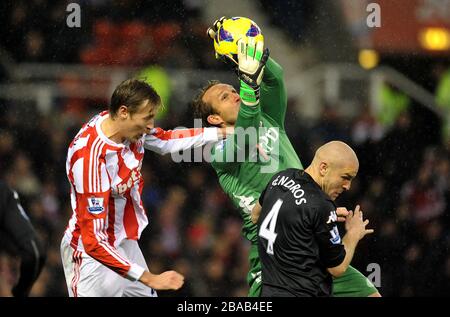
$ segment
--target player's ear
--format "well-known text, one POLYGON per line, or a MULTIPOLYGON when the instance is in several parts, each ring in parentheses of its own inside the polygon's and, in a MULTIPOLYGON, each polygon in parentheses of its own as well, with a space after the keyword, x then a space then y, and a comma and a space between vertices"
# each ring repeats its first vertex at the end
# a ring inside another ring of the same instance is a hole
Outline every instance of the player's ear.
POLYGON ((127 119, 127 118, 129 114, 127 106, 123 105, 122 105, 118 108, 117 112, 117 116, 121 119, 127 119))
POLYGON ((212 114, 207 117, 207 122, 212 125, 215 126, 219 126, 224 122, 220 115, 216 114, 212 114))
POLYGON ((321 176, 325 176, 328 173, 329 169, 329 165, 325 162, 321 162, 319 166, 319 171, 321 176))

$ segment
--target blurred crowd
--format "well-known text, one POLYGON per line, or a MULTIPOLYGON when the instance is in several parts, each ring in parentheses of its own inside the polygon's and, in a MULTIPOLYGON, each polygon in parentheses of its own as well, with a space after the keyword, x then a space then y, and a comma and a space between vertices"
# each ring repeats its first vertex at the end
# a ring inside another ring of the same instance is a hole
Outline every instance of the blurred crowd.
POLYGON ((166 66, 179 67, 214 67, 214 57, 204 48, 208 43, 205 33, 206 26, 200 18, 200 9, 201 1, 190 1, 176 0, 168 2, 153 0, 92 0, 78 1, 21 0, 17 1, 1 1, 0 6, 0 17, 4 25, 0 32, 0 46, 4 49, 3 54, 8 54, 9 58, 17 62, 80 63, 92 65, 128 65, 138 66, 156 63, 166 66), (67 11, 67 5, 73 2, 80 4, 80 27, 67 27, 67 18, 72 11, 67 11))
MULTIPOLYGON (((354 259, 354 266, 366 275, 370 275, 369 265, 374 263, 380 266, 380 293, 385 296, 450 296, 450 147, 440 139, 441 123, 433 114, 414 104, 402 110, 389 126, 385 126, 362 104, 356 117, 343 117, 336 112, 336 105, 326 105, 319 121, 304 120, 298 112, 298 100, 290 99, 286 119, 287 132, 304 166, 308 165, 317 147, 333 139, 344 140, 354 147, 360 159, 360 171, 350 190, 337 203, 351 209, 359 202, 375 233, 361 242, 354 259)), ((66 1, 31 0, 0 3, 0 10, 5 26, 1 31, 1 46, 18 62, 51 62, 130 65, 139 66, 154 63, 175 67, 208 68, 217 64, 209 50, 201 49, 207 39, 204 35, 205 26, 199 22, 198 1, 102 1, 87 1, 92 5, 83 7, 82 20, 84 27, 69 34, 64 26, 66 1), (116 47, 116 36, 142 37, 142 47, 119 47, 114 55, 110 47, 116 47), (122 12, 134 12, 132 21, 125 18, 122 12), (170 42, 153 41, 161 37, 170 42)), ((177 292, 159 292, 160 296, 245 296, 248 292, 246 283, 248 243, 241 235, 241 222, 238 212, 221 189, 213 169, 206 163, 174 163, 170 157, 147 152, 142 169, 145 185, 142 196, 150 221, 139 242, 152 272, 160 272, 173 268, 186 276, 185 286, 177 292)), ((32 296, 68 296, 59 251, 59 244, 72 211, 70 205, 69 186, 65 172, 67 146, 84 122, 99 111, 107 108, 107 100, 98 100, 95 107, 88 105, 79 109, 76 116, 66 105, 67 100, 57 100, 52 112, 44 116, 32 105, 0 100, 0 176, 19 192, 23 205, 48 250, 47 264, 32 291, 32 296)), ((0 247, 0 296, 8 296, 18 273, 18 259, 0 247)), ((157 125, 166 128, 194 125, 187 102, 184 117, 169 111, 157 125)), ((280 11, 283 1, 277 5, 262 1, 265 6, 272 6, 274 15, 280 11)))

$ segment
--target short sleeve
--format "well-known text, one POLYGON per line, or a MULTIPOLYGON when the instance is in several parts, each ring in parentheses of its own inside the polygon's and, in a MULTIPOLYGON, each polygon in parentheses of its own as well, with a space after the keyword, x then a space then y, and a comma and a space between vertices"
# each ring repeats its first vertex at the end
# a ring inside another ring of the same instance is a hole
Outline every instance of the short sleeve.
POLYGON ((323 204, 319 206, 311 208, 311 212, 313 213, 313 220, 314 234, 319 246, 320 259, 328 269, 329 268, 337 266, 343 262, 346 253, 336 224, 337 218, 335 208, 330 204, 323 204))

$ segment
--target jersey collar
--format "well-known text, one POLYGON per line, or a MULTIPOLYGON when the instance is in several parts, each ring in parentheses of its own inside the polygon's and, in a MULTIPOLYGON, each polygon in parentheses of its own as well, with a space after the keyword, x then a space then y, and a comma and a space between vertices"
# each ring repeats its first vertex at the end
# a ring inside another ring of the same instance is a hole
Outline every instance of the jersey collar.
POLYGON ((298 170, 298 174, 297 174, 299 178, 302 178, 308 181, 309 182, 318 189, 323 198, 333 203, 334 205, 334 201, 327 195, 310 175, 304 170, 298 170))

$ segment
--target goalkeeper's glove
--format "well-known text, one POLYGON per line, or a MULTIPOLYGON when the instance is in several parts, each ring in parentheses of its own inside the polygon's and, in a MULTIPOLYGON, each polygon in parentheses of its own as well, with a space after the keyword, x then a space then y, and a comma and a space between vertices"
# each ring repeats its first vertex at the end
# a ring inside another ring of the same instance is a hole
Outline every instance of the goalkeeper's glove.
MULTIPOLYGON (((217 32, 223 23, 227 18, 228 17, 223 16, 219 19, 215 20, 215 21, 212 26, 207 29, 207 34, 213 41, 217 34, 217 32)), ((216 57, 218 57, 218 55, 216 52, 216 57)))
POLYGON ((240 96, 243 103, 249 106, 256 106, 259 102, 260 86, 262 81, 264 70, 269 54, 268 48, 263 49, 263 42, 261 41, 256 42, 253 38, 247 38, 247 43, 242 40, 238 40, 238 66, 237 73, 240 80, 240 96))
MULTIPOLYGON (((207 29, 207 35, 213 40, 218 36, 217 32, 227 18, 226 16, 222 16, 222 17, 216 20, 215 21, 212 26, 207 29)), ((216 52, 215 51, 215 55, 216 59, 222 59, 220 58, 224 57, 216 52)))
MULTIPOLYGON (((212 26, 207 29, 207 35, 213 40, 218 36, 217 32, 225 20, 229 18, 225 17, 227 16, 223 16, 219 19, 215 20, 215 21, 212 26)), ((237 63, 231 57, 224 55, 219 54, 215 51, 215 57, 220 60, 226 64, 232 69, 236 71, 237 71, 237 63)))

